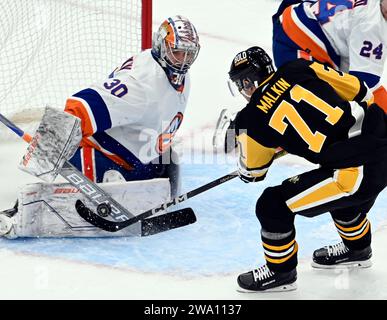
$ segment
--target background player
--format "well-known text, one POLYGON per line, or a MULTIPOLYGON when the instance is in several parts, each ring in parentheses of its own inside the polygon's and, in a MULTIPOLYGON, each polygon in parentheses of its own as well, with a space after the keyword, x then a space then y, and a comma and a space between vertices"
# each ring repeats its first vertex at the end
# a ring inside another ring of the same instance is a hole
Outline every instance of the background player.
POLYGON ((387 92, 380 82, 383 71, 387 53, 386 49, 387 43, 387 0, 319 0, 315 1, 285 0, 281 4, 277 12, 273 17, 273 55, 275 64, 277 68, 290 61, 300 58, 318 61, 325 63, 336 69, 355 75, 365 82, 375 95, 375 102, 387 112, 387 92))
MULTIPOLYGON (((373 92, 375 98, 375 102, 387 112, 387 93, 380 81, 386 57, 387 33, 387 0, 329 0, 306 1, 298 0, 283 0, 277 12, 273 17, 273 51, 274 61, 277 68, 288 62, 301 58, 318 61, 325 63, 332 67, 354 75, 364 81, 373 92)), ((236 113, 224 108, 220 114, 214 134, 213 143, 215 151, 231 152, 234 148, 233 120, 236 113)))
POLYGON ((372 95, 364 83, 354 76, 340 72, 316 62, 299 59, 284 65, 275 72, 271 59, 260 47, 252 47, 236 55, 231 65, 230 78, 241 93, 250 103, 236 115, 235 124, 240 156, 238 164, 240 177, 244 182, 254 182, 264 179, 272 162, 277 147, 321 166, 319 168, 288 179, 279 185, 265 189, 256 204, 256 213, 262 227, 261 234, 266 264, 255 270, 242 274, 238 278, 238 283, 243 291, 290 290, 295 289, 298 244, 295 239, 294 219, 296 214, 311 217, 330 211, 342 242, 317 250, 313 253, 313 266, 320 268, 331 268, 341 265, 368 267, 371 263, 371 228, 366 216, 378 195, 387 186, 387 119, 383 110, 376 104, 372 104, 372 95))
POLYGON ((190 80, 188 71, 196 59, 200 50, 199 37, 193 24, 185 17, 178 15, 165 20, 154 35, 152 49, 146 50, 129 59, 118 68, 103 83, 93 85, 75 94, 67 100, 65 111, 82 119, 82 132, 83 138, 79 149, 70 161, 93 181, 102 182, 106 172, 119 172, 119 176, 126 180, 141 180, 162 177, 169 177, 172 185, 172 196, 178 191, 178 169, 173 160, 176 155, 171 155, 172 140, 182 122, 190 90, 190 80))

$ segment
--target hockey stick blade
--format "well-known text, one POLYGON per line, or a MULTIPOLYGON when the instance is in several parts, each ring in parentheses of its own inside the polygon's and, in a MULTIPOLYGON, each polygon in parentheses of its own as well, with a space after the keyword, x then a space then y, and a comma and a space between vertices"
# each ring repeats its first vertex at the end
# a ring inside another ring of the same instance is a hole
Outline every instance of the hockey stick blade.
POLYGON ((77 200, 75 206, 76 210, 81 217, 85 220, 91 224, 100 228, 106 231, 113 232, 115 232, 119 230, 117 226, 111 221, 103 219, 103 218, 96 214, 92 212, 89 208, 85 206, 83 202, 79 200, 77 200))
MULTIPOLYGON (((172 229, 181 227, 196 222, 196 216, 191 208, 187 208, 178 210, 149 218, 141 220, 141 236, 146 236, 151 235, 172 229)), ((75 206, 77 211, 81 217, 91 224, 97 226, 105 231, 116 232, 123 228, 115 222, 104 219, 85 206, 83 202, 77 199, 75 206)), ((135 220, 131 220, 129 224, 125 224, 126 227, 140 220, 139 218, 135 220)))
POLYGON ((161 215, 148 218, 141 221, 141 237, 148 236, 178 228, 191 224, 195 223, 197 220, 194 211, 190 208, 185 208, 175 211, 166 213, 161 215))

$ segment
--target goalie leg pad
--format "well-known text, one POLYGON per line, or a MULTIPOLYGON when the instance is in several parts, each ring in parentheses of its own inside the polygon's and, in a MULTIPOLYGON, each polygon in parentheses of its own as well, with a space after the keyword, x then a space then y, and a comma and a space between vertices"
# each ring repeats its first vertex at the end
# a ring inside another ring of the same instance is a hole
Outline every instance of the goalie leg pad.
MULTIPOLYGON (((142 228, 140 222, 113 234, 91 225, 79 216, 75 209, 75 203, 79 199, 87 205, 91 207, 94 205, 82 194, 69 184, 65 183, 45 184, 47 183, 39 183, 35 184, 26 185, 21 191, 18 198, 19 206, 17 214, 13 217, 14 221, 12 232, 6 235, 8 238, 27 237, 102 237, 142 235, 142 228)), ((153 180, 111 183, 106 183, 99 185, 129 210, 136 214, 152 208, 170 199, 170 187, 168 179, 151 179, 153 180)))
POLYGON ((19 165, 20 169, 42 179, 47 182, 52 182, 59 173, 65 161, 71 158, 76 151, 82 138, 80 119, 62 111, 50 107, 46 107, 44 115, 40 124, 32 140, 29 145, 26 153, 23 157, 19 165))

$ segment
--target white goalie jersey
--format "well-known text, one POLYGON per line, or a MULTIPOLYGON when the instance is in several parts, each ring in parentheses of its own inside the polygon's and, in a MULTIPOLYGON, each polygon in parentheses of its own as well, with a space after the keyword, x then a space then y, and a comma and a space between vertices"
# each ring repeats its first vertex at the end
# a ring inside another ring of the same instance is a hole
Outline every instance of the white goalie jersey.
POLYGON ((73 95, 66 103, 66 111, 82 119, 83 145, 91 146, 101 151, 117 163, 123 165, 131 165, 130 160, 134 156, 145 164, 159 157, 171 144, 174 136, 181 124, 186 106, 190 88, 190 80, 187 72, 184 84, 178 91, 172 87, 163 69, 154 59, 150 50, 146 50, 126 61, 121 67, 116 69, 105 81, 91 86, 73 95))

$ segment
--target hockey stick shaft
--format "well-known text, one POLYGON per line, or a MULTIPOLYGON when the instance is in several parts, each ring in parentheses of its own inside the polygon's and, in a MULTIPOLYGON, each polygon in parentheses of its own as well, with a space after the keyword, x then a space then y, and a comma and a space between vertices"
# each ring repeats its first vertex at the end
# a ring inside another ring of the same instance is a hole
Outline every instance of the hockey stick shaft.
POLYGON ((171 206, 175 205, 191 198, 210 189, 234 178, 238 175, 237 170, 233 172, 204 185, 179 196, 152 209, 146 211, 128 220, 119 222, 115 221, 108 220, 103 218, 88 208, 80 201, 77 202, 76 208, 78 213, 83 219, 97 227, 98 227, 106 231, 116 232, 133 224, 141 220, 143 220, 153 215, 154 215, 160 211, 165 210, 171 206))
MULTIPOLYGON (((173 199, 167 202, 145 212, 140 214, 133 218, 139 220, 144 219, 150 216, 155 214, 160 211, 169 208, 170 206, 178 204, 204 192, 209 190, 226 182, 238 176, 238 171, 234 171, 230 173, 214 180, 204 185, 192 190, 173 199)), ((274 159, 278 159, 287 153, 283 150, 275 154, 274 159)), ((118 222, 121 223, 124 225, 130 221, 125 221, 123 222, 118 222)))
MULTIPOLYGON (((128 220, 136 216, 131 213, 92 181, 86 177, 75 167, 68 161, 66 161, 60 172, 61 176, 66 179, 69 183, 75 187, 91 201, 97 205, 104 203, 109 203, 112 210, 110 214, 114 219, 119 221, 128 220)), ((33 138, 0 113, 0 121, 25 141, 30 143, 33 138)))
POLYGON ((32 138, 31 136, 23 131, 19 128, 13 123, 5 117, 0 113, 0 121, 6 126, 10 129, 25 141, 28 143, 31 142, 32 138))
MULTIPOLYGON (((81 203, 79 204, 80 210, 77 209, 78 213, 87 221, 92 224, 107 231, 114 232, 118 231, 136 222, 147 218, 155 214, 160 211, 187 200, 195 196, 213 188, 230 180, 238 176, 238 170, 231 173, 216 179, 206 184, 188 192, 177 197, 154 208, 146 211, 128 220, 120 222, 116 222, 104 219, 94 212, 87 208, 81 203)), ((277 159, 288 153, 282 149, 281 151, 277 152, 273 159, 277 159)))

